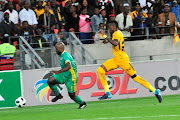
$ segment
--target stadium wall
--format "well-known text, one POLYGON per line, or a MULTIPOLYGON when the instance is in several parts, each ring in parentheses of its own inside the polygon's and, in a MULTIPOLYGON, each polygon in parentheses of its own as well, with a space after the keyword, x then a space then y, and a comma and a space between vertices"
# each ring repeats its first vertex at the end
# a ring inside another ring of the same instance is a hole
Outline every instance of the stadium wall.
MULTIPOLYGON (((11 107, 7 105, 10 104, 14 104, 15 99, 21 95, 26 99, 27 103, 26 105, 28 106, 49 105, 53 104, 74 103, 69 97, 65 86, 60 84, 59 89, 64 97, 62 100, 59 100, 55 103, 51 103, 50 100, 54 97, 47 85, 47 78, 53 74, 50 72, 52 69, 36 69, 37 70, 24 70, 19 72, 13 71, 6 71, 0 72, 0 107, 11 107), (20 87, 20 84, 18 89, 17 86, 22 80, 20 87), (7 89, 11 93, 6 94, 7 89), (7 106, 4 106, 4 102, 6 102, 7 106), (20 91, 22 85, 22 91, 20 91), (5 77, 4 72, 6 75, 5 77)), ((167 95, 180 94, 180 60, 167 60, 165 61, 141 62, 132 63, 136 70, 137 70, 137 74, 144 78, 154 86, 161 89, 163 95, 167 95)), ((154 96, 152 92, 132 80, 128 75, 124 73, 124 71, 120 69, 116 69, 106 74, 108 78, 110 89, 113 95, 112 99, 122 99, 143 97, 154 96)), ((79 79, 77 87, 77 91, 76 94, 80 96, 84 101, 98 101, 98 97, 104 94, 103 88, 98 78, 96 71, 99 65, 89 65, 85 66, 78 66, 78 73, 79 79)), ((61 68, 56 67, 53 70, 57 70, 61 68)), ((153 100, 156 102, 158 101, 155 99, 153 100)))
MULTIPOLYGON (((125 50, 128 55, 130 58, 131 62, 142 61, 149 61, 151 56, 151 59, 156 60, 173 59, 180 58, 180 43, 177 43, 177 46, 175 46, 173 41, 173 37, 167 36, 163 37, 161 38, 163 39, 151 39, 135 41, 125 41, 125 50)), ((107 60, 108 59, 113 57, 112 49, 111 44, 95 43, 97 44, 92 44, 84 45, 91 53, 97 60, 98 64, 100 64, 107 60)), ((66 45, 66 49, 69 53, 70 51, 70 47, 66 45)), ((75 48, 75 50, 74 53, 78 53, 75 48)))

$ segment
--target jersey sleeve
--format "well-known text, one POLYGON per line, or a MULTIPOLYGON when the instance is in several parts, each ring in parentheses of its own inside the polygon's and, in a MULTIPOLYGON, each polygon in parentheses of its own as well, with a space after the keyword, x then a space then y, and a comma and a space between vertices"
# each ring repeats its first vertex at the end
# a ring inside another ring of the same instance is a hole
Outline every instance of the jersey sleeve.
POLYGON ((69 62, 70 63, 71 63, 70 58, 70 56, 66 55, 65 54, 63 58, 65 62, 65 64, 69 62))

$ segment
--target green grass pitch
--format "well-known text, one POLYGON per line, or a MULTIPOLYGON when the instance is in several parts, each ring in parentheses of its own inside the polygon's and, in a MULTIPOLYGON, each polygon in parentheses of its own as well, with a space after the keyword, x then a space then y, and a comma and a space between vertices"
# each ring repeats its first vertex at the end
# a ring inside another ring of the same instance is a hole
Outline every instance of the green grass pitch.
POLYGON ((22 108, 1 109, 0 112, 0 120, 180 120, 180 95, 173 95, 169 96, 163 96, 163 101, 162 103, 158 103, 157 99, 154 97, 139 98, 127 99, 114 100, 110 100, 91 102, 87 102, 88 106, 84 109, 79 110, 77 105, 76 103, 68 104, 64 104, 45 106, 26 107, 22 108))

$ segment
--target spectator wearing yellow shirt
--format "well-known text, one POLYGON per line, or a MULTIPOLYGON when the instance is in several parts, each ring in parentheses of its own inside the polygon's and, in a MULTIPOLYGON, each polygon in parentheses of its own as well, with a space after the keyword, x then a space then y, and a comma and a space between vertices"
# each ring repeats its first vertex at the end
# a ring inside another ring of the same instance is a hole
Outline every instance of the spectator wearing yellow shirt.
MULTIPOLYGON (((137 2, 136 5, 135 10, 136 8, 136 10, 130 13, 130 15, 133 21, 138 15, 139 11, 141 11, 141 7, 139 2, 137 2)), ((143 16, 146 18, 148 18, 148 15, 144 12, 143 11, 143 16)))
MULTIPOLYGON (((37 20, 39 20, 39 16, 43 14, 44 14, 45 10, 44 11, 44 6, 47 4, 43 1, 38 1, 37 4, 37 6, 35 10, 34 10, 37 16, 37 20)), ((50 9, 49 8, 49 12, 54 15, 54 12, 50 9)))

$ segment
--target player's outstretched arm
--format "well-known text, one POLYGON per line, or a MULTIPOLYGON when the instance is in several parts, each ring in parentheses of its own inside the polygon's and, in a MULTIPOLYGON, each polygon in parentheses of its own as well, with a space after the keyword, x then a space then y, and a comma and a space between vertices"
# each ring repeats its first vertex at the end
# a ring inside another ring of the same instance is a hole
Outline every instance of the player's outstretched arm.
POLYGON ((104 40, 108 40, 113 46, 117 46, 119 43, 117 39, 112 40, 112 39, 109 38, 105 35, 102 36, 106 39, 104 40))
POLYGON ((53 69, 52 73, 57 74, 67 71, 71 68, 71 63, 69 62, 67 62, 65 67, 62 69, 58 71, 54 71, 53 69))

